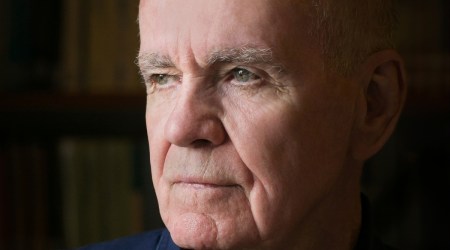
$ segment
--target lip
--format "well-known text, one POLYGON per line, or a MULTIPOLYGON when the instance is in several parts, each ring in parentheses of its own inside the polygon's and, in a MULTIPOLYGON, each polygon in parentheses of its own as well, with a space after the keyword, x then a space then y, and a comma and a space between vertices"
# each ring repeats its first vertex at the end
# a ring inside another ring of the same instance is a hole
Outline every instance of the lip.
POLYGON ((174 199, 174 203, 175 202, 181 206, 186 206, 187 209, 197 208, 199 205, 218 206, 223 205, 223 202, 227 203, 231 198, 237 195, 241 195, 242 187, 236 184, 217 184, 217 182, 205 181, 197 181, 188 180, 190 181, 183 180, 185 181, 177 181, 172 184, 170 189, 171 191, 171 199, 174 199))
POLYGON ((237 187, 239 186, 235 184, 231 185, 221 185, 208 183, 190 182, 176 182, 173 184, 178 185, 190 187, 196 189, 209 189, 228 188, 232 188, 237 187))
POLYGON ((190 177, 188 178, 179 178, 172 183, 175 185, 180 185, 189 186, 193 188, 199 189, 204 188, 225 188, 236 187, 240 186, 236 184, 225 180, 206 180, 199 178, 194 178, 190 177))

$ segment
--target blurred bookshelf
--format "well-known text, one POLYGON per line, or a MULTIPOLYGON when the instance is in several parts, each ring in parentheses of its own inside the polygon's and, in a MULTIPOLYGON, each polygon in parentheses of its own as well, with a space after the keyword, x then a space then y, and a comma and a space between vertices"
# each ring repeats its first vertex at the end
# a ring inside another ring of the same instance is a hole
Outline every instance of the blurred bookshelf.
POLYGON ((0 138, 0 249, 67 249, 95 242, 107 240, 160 227, 161 223, 150 179, 149 157, 145 126, 145 89, 139 78, 134 59, 138 51, 137 0, 53 0, 42 2, 23 0, 7 0, 0 3, 0 138))
POLYGON ((0 111, 2 115, 0 119, 0 131, 8 131, 5 134, 6 138, 19 137, 41 137, 69 135, 85 136, 92 135, 108 135, 142 137, 146 135, 144 115, 145 113, 145 96, 139 95, 74 95, 42 94, 0 94, 0 111))
MULTIPOLYGON (((0 249, 62 249, 114 238, 162 226, 150 178, 148 149, 145 126, 145 90, 138 77, 138 70, 133 61, 138 49, 138 29, 136 24, 138 0, 52 0, 41 2, 26 0, 2 0, 0 4, 0 239, 0 249)), ((397 129, 392 138, 380 153, 367 163, 362 186, 372 202, 376 229, 387 242, 401 249, 450 249, 450 215, 450 155, 450 2, 445 0, 419 1, 397 0, 400 25, 397 38, 399 51, 404 57, 408 74, 409 96, 397 129)))

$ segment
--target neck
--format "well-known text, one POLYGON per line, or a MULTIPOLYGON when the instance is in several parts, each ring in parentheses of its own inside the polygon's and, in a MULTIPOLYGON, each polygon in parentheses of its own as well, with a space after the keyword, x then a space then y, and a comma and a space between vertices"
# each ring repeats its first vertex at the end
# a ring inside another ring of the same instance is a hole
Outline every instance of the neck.
POLYGON ((360 171, 355 171, 355 169, 361 169, 361 166, 351 166, 341 177, 330 190, 329 192, 312 212, 307 217, 308 219, 303 222, 300 230, 297 235, 302 235, 296 238, 296 242, 290 242, 291 246, 296 246, 291 249, 299 249, 303 250, 314 249, 325 249, 348 250, 353 249, 358 238, 361 224, 361 218, 360 181, 360 171))

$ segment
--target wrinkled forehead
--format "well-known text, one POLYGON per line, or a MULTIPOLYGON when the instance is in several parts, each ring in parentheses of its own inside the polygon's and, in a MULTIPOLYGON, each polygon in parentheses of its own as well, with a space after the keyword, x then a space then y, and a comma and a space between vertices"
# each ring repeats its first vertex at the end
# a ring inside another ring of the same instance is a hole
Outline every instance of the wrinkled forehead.
POLYGON ((140 0, 139 18, 141 41, 141 52, 151 53, 155 52, 167 54, 180 55, 182 51, 191 51, 194 55, 202 57, 211 51, 215 51, 226 48, 249 46, 265 48, 269 47, 274 50, 287 50, 292 49, 290 45, 293 39, 298 38, 297 46, 304 42, 311 24, 309 2, 304 0, 208 0, 140 0))
POLYGON ((149 11, 153 14, 160 13, 164 13, 168 15, 168 17, 187 18, 191 18, 192 16, 203 17, 212 15, 217 16, 235 14, 244 15, 255 18, 254 14, 260 15, 264 15, 269 13, 273 14, 277 13, 284 19, 292 19, 293 17, 287 16, 288 14, 297 16, 302 14, 302 9, 310 8, 314 4, 315 0, 140 0, 140 9, 143 10, 149 11))

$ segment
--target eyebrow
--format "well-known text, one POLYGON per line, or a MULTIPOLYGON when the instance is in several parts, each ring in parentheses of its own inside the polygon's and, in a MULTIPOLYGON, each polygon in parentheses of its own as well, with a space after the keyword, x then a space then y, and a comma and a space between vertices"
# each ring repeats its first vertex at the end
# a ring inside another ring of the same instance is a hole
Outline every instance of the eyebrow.
MULTIPOLYGON (((210 66, 216 64, 220 64, 229 63, 250 65, 253 64, 259 64, 268 65, 275 68, 280 72, 284 71, 284 69, 280 63, 276 63, 273 56, 273 51, 269 48, 261 48, 245 46, 244 47, 234 48, 227 48, 213 51, 207 59, 207 65, 210 66)), ((137 58, 137 62, 142 72, 143 71, 164 68, 173 68, 175 65, 168 56, 161 55, 157 53, 142 53, 137 58)))
POLYGON ((216 51, 214 51, 208 59, 208 64, 211 65, 217 63, 232 63, 255 64, 271 64, 273 61, 273 51, 269 48, 265 48, 243 47, 238 48, 229 48, 223 49, 216 51))
POLYGON ((163 56, 157 53, 142 53, 144 54, 139 54, 137 58, 137 63, 141 71, 152 70, 150 69, 168 68, 173 67, 175 66, 168 56, 163 56))

